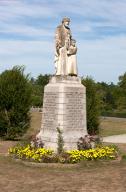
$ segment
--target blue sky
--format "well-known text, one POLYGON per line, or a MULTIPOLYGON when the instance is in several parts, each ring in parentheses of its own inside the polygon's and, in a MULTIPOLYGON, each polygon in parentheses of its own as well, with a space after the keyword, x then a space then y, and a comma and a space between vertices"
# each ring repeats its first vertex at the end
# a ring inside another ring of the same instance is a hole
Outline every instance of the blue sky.
POLYGON ((108 83, 112 82, 117 83, 118 79, 118 76, 126 72, 126 0, 54 0, 0 0, 0 73, 6 69, 10 69, 15 65, 25 65, 26 69, 26 73, 30 73, 32 77, 37 77, 40 73, 45 74, 45 73, 54 74, 54 40, 55 28, 60 24, 63 17, 65 16, 70 17, 71 20, 70 27, 72 31, 73 38, 77 41, 78 52, 77 56, 78 60, 78 64, 79 76, 91 76, 97 81, 104 81, 108 83))

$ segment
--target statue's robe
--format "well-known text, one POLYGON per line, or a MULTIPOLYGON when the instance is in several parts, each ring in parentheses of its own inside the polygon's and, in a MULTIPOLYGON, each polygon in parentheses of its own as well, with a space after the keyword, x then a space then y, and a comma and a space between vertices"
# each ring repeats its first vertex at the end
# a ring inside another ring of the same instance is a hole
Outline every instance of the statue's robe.
POLYGON ((71 39, 72 37, 71 32, 69 28, 65 28, 64 25, 59 25, 61 26, 58 26, 56 30, 56 34, 55 38, 56 42, 55 47, 56 47, 55 56, 55 61, 56 75, 68 75, 67 67, 68 59, 67 50, 70 45, 71 39))
POLYGON ((78 72, 77 67, 77 59, 76 55, 77 51, 77 47, 76 46, 72 46, 72 44, 69 48, 69 50, 67 52, 68 56, 67 63, 67 71, 68 75, 73 75, 77 76, 78 72))

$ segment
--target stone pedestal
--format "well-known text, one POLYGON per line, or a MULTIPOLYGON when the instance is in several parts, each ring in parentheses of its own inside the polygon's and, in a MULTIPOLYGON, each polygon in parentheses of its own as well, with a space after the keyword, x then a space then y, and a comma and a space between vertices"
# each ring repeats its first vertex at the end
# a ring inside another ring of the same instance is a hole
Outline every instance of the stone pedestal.
POLYGON ((44 147, 53 149, 55 152, 57 149, 57 137, 58 139, 57 126, 63 132, 64 148, 66 150, 77 149, 77 142, 79 138, 87 134, 86 121, 86 91, 85 87, 81 84, 81 81, 79 77, 71 76, 55 76, 50 79, 50 83, 46 85, 44 91, 44 101, 43 106, 42 123, 40 132, 38 136, 44 143, 44 147))

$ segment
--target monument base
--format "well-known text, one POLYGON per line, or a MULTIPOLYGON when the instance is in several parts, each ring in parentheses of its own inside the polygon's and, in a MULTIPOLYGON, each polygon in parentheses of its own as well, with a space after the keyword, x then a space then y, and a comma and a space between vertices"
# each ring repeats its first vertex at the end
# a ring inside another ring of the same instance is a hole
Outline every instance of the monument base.
POLYGON ((79 77, 71 76, 53 76, 50 80, 49 84, 46 85, 44 89, 44 96, 43 107, 42 122, 41 129, 38 135, 36 136, 38 137, 43 141, 44 145, 45 148, 52 149, 57 152, 57 150, 58 144, 57 146, 58 135, 57 128, 59 128, 62 132, 62 134, 64 142, 64 150, 68 150, 77 149, 77 142, 80 137, 82 137, 87 134, 86 119, 86 91, 85 87, 81 84, 81 81, 79 77))

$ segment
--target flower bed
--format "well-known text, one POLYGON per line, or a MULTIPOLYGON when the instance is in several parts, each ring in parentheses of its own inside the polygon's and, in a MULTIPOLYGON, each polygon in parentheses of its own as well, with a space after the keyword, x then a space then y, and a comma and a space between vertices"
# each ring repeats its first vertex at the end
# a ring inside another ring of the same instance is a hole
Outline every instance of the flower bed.
POLYGON ((59 155, 54 153, 53 150, 48 150, 44 148, 34 148, 29 145, 25 146, 19 146, 13 147, 9 149, 9 154, 18 159, 29 160, 29 161, 38 162, 55 163, 53 162, 68 163, 77 163, 81 161, 88 160, 108 159, 116 159, 117 157, 117 151, 115 147, 110 146, 100 147, 92 149, 84 150, 73 150, 64 152, 60 154, 59 155))
POLYGON ((33 148, 29 145, 25 146, 19 146, 19 145, 15 147, 9 149, 9 154, 11 154, 16 158, 22 159, 26 159, 34 161, 41 162, 41 161, 43 157, 48 155, 52 155, 53 151, 52 150, 48 150, 44 148, 33 148))
POLYGON ((117 151, 114 147, 110 147, 106 146, 106 147, 97 148, 80 151, 78 150, 73 150, 68 152, 71 158, 72 163, 76 163, 81 161, 84 160, 90 160, 105 159, 116 159, 117 155, 117 151))

